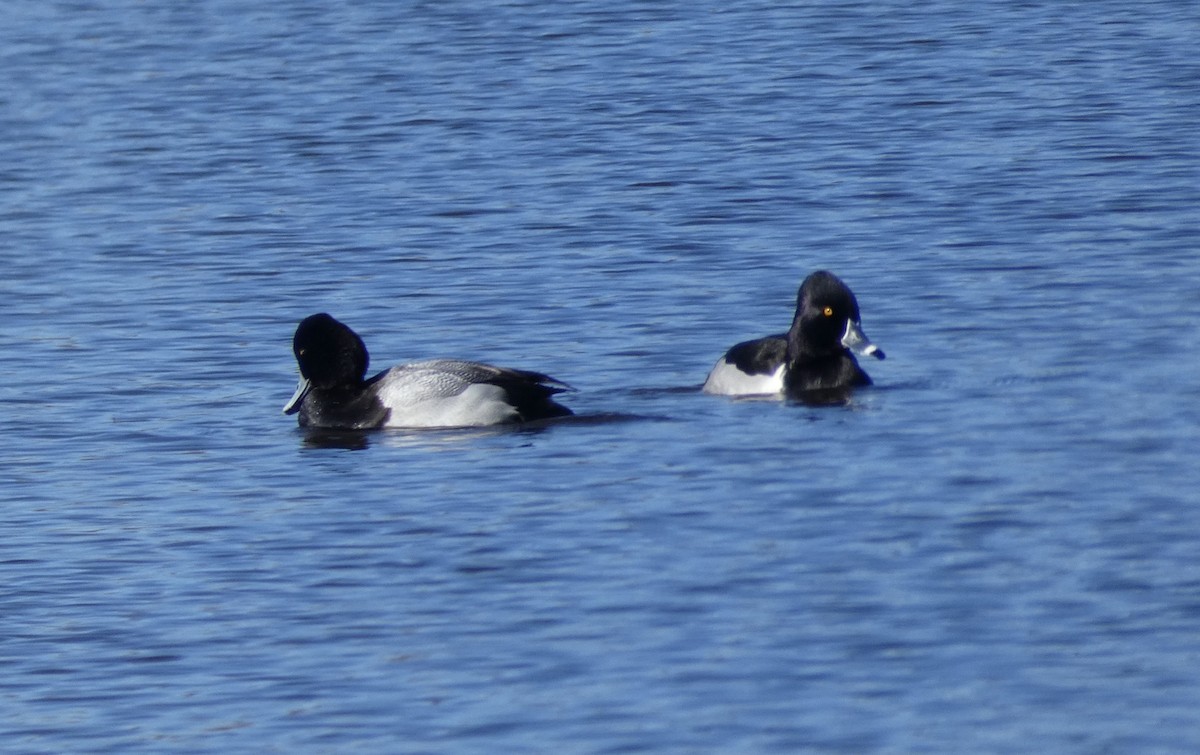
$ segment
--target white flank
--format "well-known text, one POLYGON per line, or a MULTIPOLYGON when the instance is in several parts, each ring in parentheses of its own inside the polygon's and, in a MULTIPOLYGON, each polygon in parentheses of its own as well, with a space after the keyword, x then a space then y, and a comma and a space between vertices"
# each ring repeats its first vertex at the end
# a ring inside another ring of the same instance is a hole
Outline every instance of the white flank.
POLYGON ((744 395, 768 395, 781 393, 783 389, 783 377, 786 365, 782 364, 770 375, 750 375, 740 370, 733 364, 721 358, 709 373, 702 390, 710 394, 739 396, 744 395))
POLYGON ((460 392, 447 396, 440 391, 429 391, 425 385, 415 389, 411 383, 399 381, 385 384, 379 392, 380 401, 392 411, 385 426, 414 428, 487 426, 515 420, 517 412, 509 403, 504 389, 494 385, 479 383, 460 385, 460 392))

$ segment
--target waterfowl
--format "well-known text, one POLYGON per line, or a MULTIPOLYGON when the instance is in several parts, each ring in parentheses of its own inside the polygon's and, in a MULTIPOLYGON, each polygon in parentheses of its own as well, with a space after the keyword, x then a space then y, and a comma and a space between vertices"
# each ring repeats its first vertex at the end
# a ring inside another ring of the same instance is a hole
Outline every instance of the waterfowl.
POLYGON ((849 287, 832 273, 822 270, 810 274, 799 287, 794 318, 789 332, 741 342, 735 345, 714 365, 703 386, 704 393, 725 395, 766 395, 779 394, 795 398, 806 398, 820 392, 843 392, 856 387, 870 385, 872 381, 854 357, 854 353, 884 359, 885 353, 872 343, 863 332, 858 302, 849 287))
POLYGON ((292 341, 300 374, 299 386, 282 411, 287 415, 298 413, 301 427, 349 429, 367 429, 385 427, 467 427, 536 421, 572 415, 571 410, 553 400, 556 395, 572 388, 545 374, 456 359, 435 359, 398 365, 366 379, 369 355, 363 340, 352 329, 324 312, 309 316, 299 323, 292 341))

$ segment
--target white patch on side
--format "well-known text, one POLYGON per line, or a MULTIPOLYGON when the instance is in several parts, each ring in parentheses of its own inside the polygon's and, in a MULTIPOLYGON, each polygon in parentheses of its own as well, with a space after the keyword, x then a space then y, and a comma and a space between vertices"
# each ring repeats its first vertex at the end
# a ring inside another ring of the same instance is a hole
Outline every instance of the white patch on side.
POLYGON ((786 365, 782 364, 771 374, 752 375, 742 371, 722 357, 710 372, 703 387, 703 391, 710 394, 739 396, 744 395, 768 395, 781 393, 783 389, 783 377, 786 365))
POLYGON ((412 428, 485 426, 514 421, 518 415, 516 409, 508 403, 506 393, 502 387, 483 383, 471 383, 455 395, 440 395, 427 391, 412 391, 411 387, 397 386, 401 390, 393 390, 387 385, 380 391, 379 398, 392 412, 384 426, 412 428))

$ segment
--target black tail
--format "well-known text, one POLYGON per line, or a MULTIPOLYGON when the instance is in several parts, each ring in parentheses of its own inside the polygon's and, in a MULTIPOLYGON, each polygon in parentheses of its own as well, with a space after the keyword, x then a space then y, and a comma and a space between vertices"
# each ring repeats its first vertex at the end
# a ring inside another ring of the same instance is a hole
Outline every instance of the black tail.
POLYGON ((572 410, 553 399, 558 394, 574 390, 570 386, 542 373, 526 371, 508 370, 507 374, 493 382, 505 389, 510 402, 518 411, 521 421, 527 422, 574 415, 572 410))

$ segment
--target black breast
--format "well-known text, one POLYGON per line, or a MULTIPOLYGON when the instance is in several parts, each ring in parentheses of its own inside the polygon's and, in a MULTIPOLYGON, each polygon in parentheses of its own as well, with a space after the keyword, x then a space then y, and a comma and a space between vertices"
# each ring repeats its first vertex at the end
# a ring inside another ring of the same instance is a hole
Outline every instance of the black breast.
POLYGON ((382 405, 374 391, 361 390, 355 391, 314 389, 304 398, 299 417, 299 425, 306 427, 341 429, 369 429, 381 427, 387 420, 391 411, 382 405))

